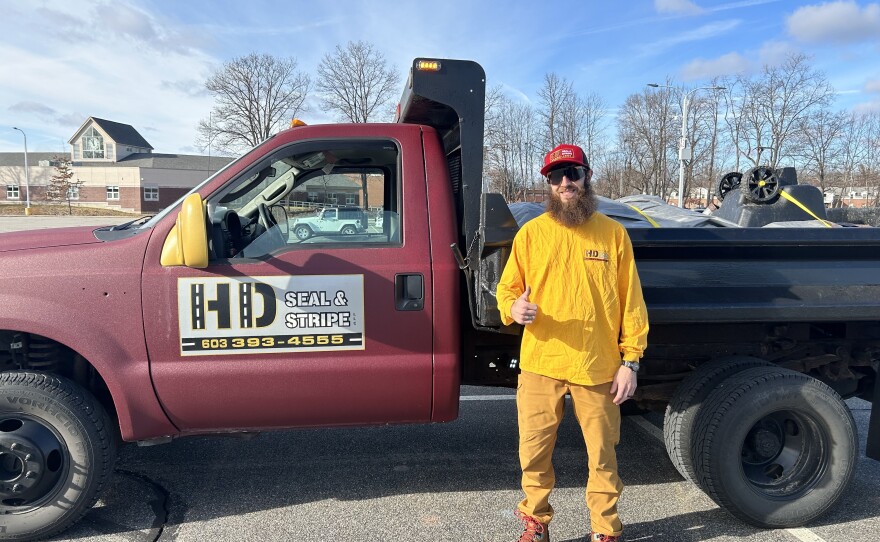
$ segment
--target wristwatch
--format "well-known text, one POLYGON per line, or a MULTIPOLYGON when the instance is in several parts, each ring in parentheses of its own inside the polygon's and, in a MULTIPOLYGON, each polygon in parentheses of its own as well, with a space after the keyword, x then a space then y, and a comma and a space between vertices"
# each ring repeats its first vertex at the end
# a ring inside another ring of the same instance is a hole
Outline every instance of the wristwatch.
POLYGON ((638 362, 634 362, 623 360, 621 363, 621 365, 630 369, 636 374, 639 370, 640 366, 638 362))

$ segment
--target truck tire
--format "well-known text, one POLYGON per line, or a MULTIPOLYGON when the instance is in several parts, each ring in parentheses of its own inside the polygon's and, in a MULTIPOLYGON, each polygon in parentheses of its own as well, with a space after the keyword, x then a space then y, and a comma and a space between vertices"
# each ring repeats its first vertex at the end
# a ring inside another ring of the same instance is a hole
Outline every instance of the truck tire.
POLYGON ((116 450, 113 428, 108 425, 109 417, 92 395, 70 380, 44 373, 16 371, 0 373, 0 471, 0 540, 31 540, 55 535, 77 522, 93 506, 111 478, 116 450))
POLYGON ((697 418, 705 411, 704 407, 706 399, 713 390, 727 378, 746 369, 764 366, 773 366, 769 362, 756 358, 745 356, 734 356, 712 360, 700 366, 679 385, 665 411, 663 428, 665 444, 669 458, 680 474, 688 481, 697 484, 693 458, 693 432, 697 418))
POLYGON ((822 515, 841 498, 853 475, 858 457, 858 443, 855 423, 851 413, 839 395, 827 385, 804 374, 775 367, 749 369, 732 377, 710 395, 707 401, 708 415, 698 419, 695 436, 696 445, 695 468, 702 487, 718 505, 743 521, 762 528, 788 528, 802 525, 822 515))
POLYGON ((347 225, 342 228, 341 233, 343 235, 353 235, 358 232, 357 231, 355 227, 351 225, 347 225))
POLYGON ((294 235, 301 241, 308 239, 313 234, 310 228, 304 225, 299 225, 294 228, 294 235))

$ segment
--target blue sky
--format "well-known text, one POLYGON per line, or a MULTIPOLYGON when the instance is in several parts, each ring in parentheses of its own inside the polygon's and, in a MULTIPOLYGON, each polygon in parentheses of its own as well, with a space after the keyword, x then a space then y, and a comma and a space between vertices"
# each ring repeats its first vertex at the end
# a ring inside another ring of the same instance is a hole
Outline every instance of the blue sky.
MULTIPOLYGON (((608 104, 610 121, 627 95, 644 90, 645 83, 671 79, 690 88, 706 83, 711 76, 756 71, 764 63, 777 63, 789 53, 800 52, 814 56, 813 66, 824 72, 838 92, 837 108, 880 109, 880 3, 861 0, 818 2, 783 0, 649 0, 528 2, 515 0, 446 0, 442 2, 375 0, 301 1, 103 0, 0 0, 0 151, 21 151, 23 138, 11 126, 26 130, 29 151, 67 151, 66 141, 89 115, 134 125, 158 152, 195 153, 196 123, 208 115, 212 101, 202 88, 206 77, 226 60, 253 52, 297 57, 300 69, 313 76, 323 55, 352 39, 372 42, 401 73, 402 81, 414 56, 473 59, 484 65, 490 85, 501 84, 510 97, 538 105, 536 95, 545 74, 552 71, 571 79, 581 92, 598 92, 608 104)), ((333 121, 311 100, 312 110, 301 115, 309 124, 333 121)))

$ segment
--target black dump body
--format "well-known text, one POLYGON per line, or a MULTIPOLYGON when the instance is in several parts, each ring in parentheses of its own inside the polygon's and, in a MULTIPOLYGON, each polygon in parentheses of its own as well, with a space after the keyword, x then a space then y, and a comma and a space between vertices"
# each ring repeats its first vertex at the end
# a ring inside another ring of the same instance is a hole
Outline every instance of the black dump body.
MULTIPOLYGON (((880 389, 876 377, 880 360, 880 228, 830 227, 628 227, 650 319, 649 345, 640 374, 640 407, 662 409, 683 379, 696 367, 710 360, 728 356, 754 356, 815 377, 827 383, 844 397, 859 397, 880 404, 880 389)), ((487 193, 483 198, 485 225, 480 234, 481 256, 475 292, 477 310, 473 313, 476 329, 495 329, 497 333, 473 332, 467 342, 465 358, 480 360, 465 368, 465 381, 509 385, 515 372, 520 326, 501 326, 493 293, 518 226, 501 197, 487 193)), ((874 412, 868 455, 880 459, 880 415, 874 412)), ((752 221, 762 211, 746 205, 740 215, 752 221)), ((767 213, 781 214, 768 205, 767 213)))
MULTIPOLYGON (((785 168, 769 180, 764 169, 756 168, 743 176, 738 187, 731 183, 719 216, 735 227, 691 228, 629 228, 650 320, 649 345, 640 374, 639 407, 663 408, 683 379, 704 362, 729 355, 754 356, 821 379, 845 397, 859 396, 880 405, 880 385, 875 385, 880 361, 880 228, 759 227, 771 222, 809 220, 802 209, 811 207, 816 222, 827 227, 821 194, 810 193, 812 187, 798 186, 794 170, 785 168)), ((462 289, 463 383, 513 386, 518 370, 520 326, 501 326, 494 293, 519 225, 501 195, 482 193, 482 176, 485 75, 478 63, 444 59, 415 59, 401 101, 397 122, 431 125, 439 131, 446 154, 460 237, 453 249, 459 261, 465 284, 462 289)), ((880 459, 880 408, 874 408, 867 455, 880 459)))

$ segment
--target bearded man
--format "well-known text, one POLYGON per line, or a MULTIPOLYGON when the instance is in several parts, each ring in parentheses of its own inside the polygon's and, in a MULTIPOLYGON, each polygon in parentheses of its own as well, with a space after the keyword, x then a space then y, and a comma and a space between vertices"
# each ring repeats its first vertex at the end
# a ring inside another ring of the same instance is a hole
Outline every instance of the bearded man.
POLYGON ((623 489, 618 473, 615 448, 620 436, 620 405, 636 392, 638 363, 647 345, 648 320, 630 240, 624 227, 597 211, 597 201, 590 183, 593 173, 583 150, 579 146, 563 144, 546 154, 542 173, 551 191, 546 213, 526 223, 518 232, 497 289, 497 301, 502 320, 507 326, 515 322, 523 326, 517 398, 522 486, 525 496, 515 511, 523 526, 520 542, 549 542, 548 524, 555 513, 548 499, 556 481, 551 459, 563 413, 566 394, 570 394, 574 413, 582 430, 587 449, 589 476, 585 494, 591 522, 590 541, 619 542, 623 528, 616 505, 623 489))

